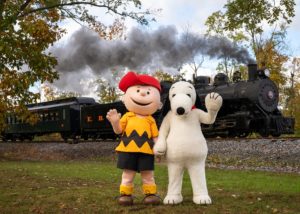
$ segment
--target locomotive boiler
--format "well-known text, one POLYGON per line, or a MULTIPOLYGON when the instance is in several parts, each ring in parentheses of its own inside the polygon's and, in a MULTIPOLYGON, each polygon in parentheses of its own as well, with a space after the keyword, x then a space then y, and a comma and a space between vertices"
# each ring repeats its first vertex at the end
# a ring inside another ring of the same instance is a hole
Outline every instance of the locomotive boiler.
MULTIPOLYGON (((220 73, 215 76, 213 85, 209 85, 207 77, 199 77, 195 78, 195 87, 198 95, 203 103, 206 95, 211 92, 218 92, 223 98, 223 105, 219 112, 215 123, 211 125, 202 125, 202 128, 205 135, 209 137, 214 137, 218 136, 223 137, 246 137, 251 133, 259 133, 261 136, 266 137, 270 135, 277 137, 283 134, 293 134, 294 130, 294 118, 288 117, 284 117, 278 108, 279 96, 278 88, 274 82, 270 80, 266 69, 258 69, 256 64, 250 64, 248 67, 248 79, 245 81, 241 81, 236 72, 234 76, 235 81, 230 83, 226 74, 220 73)), ((203 104, 202 109, 206 110, 203 104)))

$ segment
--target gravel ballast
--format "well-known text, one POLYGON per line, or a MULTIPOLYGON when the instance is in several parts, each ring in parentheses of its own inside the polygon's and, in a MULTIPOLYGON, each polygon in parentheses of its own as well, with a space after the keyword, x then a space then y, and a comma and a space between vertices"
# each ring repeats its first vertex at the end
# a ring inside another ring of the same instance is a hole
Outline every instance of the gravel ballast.
MULTIPOLYGON (((296 173, 300 174, 300 139, 235 139, 207 139, 207 141, 209 152, 207 159, 207 166, 215 168, 242 169, 270 171, 296 173)), ((96 160, 104 158, 115 158, 114 148, 117 146, 118 142, 114 141, 104 141, 102 142, 83 142, 76 144, 69 144, 61 142, 38 143, 20 142, 7 143, 3 142, 0 143, 0 160, 4 161, 9 160, 23 160, 32 161, 49 160, 53 161, 68 160, 96 160)))

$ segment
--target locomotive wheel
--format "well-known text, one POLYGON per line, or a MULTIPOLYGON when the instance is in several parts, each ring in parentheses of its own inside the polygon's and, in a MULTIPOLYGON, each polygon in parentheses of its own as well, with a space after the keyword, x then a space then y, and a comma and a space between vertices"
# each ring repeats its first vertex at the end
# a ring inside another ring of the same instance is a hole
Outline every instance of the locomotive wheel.
POLYGON ((261 136, 262 137, 268 137, 269 135, 268 131, 267 133, 266 130, 260 130, 259 133, 261 136))
POLYGON ((83 134, 82 137, 86 142, 89 138, 88 135, 89 134, 83 134))
POLYGON ((228 134, 224 133, 217 135, 221 138, 228 138, 229 137, 228 134))
POLYGON ((9 139, 7 136, 3 136, 2 139, 3 142, 7 142, 9 139))
POLYGON ((66 144, 68 141, 69 135, 65 133, 60 133, 61 135, 61 137, 64 141, 66 144))
POLYGON ((246 138, 249 134, 249 132, 241 132, 243 133, 239 133, 238 137, 242 138, 246 138))
POLYGON ((5 135, 2 137, 2 141, 6 142, 11 141, 12 141, 12 136, 10 135, 5 135))
POLYGON ((30 141, 31 141, 35 138, 33 137, 35 136, 30 135, 26 136, 26 139, 30 141))
POLYGON ((74 139, 73 137, 72 143, 74 144, 78 144, 79 142, 79 138, 75 137, 74 139))

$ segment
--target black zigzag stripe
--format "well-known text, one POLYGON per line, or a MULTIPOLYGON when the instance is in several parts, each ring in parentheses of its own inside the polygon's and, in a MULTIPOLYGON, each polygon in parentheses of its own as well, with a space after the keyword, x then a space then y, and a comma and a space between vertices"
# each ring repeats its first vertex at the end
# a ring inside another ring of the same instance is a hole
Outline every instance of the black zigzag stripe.
POLYGON ((135 129, 134 132, 133 130, 129 136, 126 136, 125 132, 124 134, 121 138, 121 139, 123 142, 125 147, 133 140, 140 149, 146 141, 147 142, 148 142, 151 149, 153 148, 154 143, 152 139, 149 139, 147 132, 145 132, 140 136, 135 129))

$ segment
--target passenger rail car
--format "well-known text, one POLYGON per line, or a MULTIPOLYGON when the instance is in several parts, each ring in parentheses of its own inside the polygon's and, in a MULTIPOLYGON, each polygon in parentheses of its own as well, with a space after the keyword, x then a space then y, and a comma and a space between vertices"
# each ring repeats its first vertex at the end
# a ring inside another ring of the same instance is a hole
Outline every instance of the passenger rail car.
POLYGON ((91 105, 96 103, 93 98, 85 98, 81 97, 77 98, 73 97, 64 99, 27 105, 28 109, 33 113, 37 114, 38 118, 37 123, 33 125, 23 122, 19 120, 13 115, 7 116, 7 125, 6 129, 2 135, 2 139, 5 141, 9 140, 14 141, 17 139, 22 140, 32 140, 34 136, 38 136, 51 133, 60 133, 63 139, 66 140, 69 138, 75 139, 78 135, 81 135, 81 108, 85 106, 91 105))
POLYGON ((114 108, 115 109, 122 115, 126 113, 127 111, 124 105, 120 100, 119 102, 117 102, 106 104, 96 104, 84 107, 81 112, 81 128, 82 130, 81 137, 86 140, 90 138, 95 139, 113 139, 117 138, 117 135, 113 132, 112 127, 110 123, 106 118, 106 115, 109 110, 114 108))

